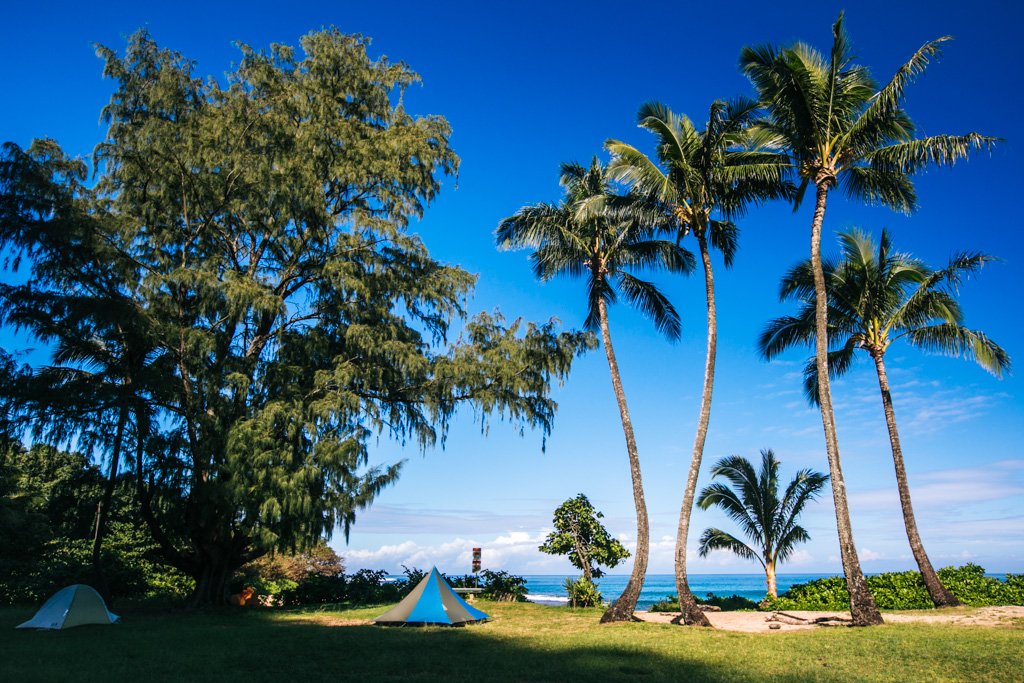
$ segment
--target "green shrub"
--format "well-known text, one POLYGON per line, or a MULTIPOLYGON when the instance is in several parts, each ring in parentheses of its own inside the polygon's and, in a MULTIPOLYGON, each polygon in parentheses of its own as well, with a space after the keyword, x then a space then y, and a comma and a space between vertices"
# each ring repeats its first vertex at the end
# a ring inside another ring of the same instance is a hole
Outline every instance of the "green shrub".
POLYGON ((338 576, 331 576, 319 574, 312 574, 297 584, 294 588, 284 591, 281 595, 281 603, 288 606, 339 603, 346 599, 346 581, 344 575, 338 576))
POLYGON ((710 605, 719 607, 723 611, 758 610, 758 604, 753 601, 741 596, 734 594, 727 597, 719 596, 709 592, 706 599, 697 598, 698 604, 710 605))
POLYGON ((522 577, 503 571, 484 570, 481 575, 483 579, 483 596, 492 600, 508 602, 524 602, 529 591, 526 587, 526 580, 522 577))
POLYGON ((670 593, 664 600, 654 603, 649 609, 650 612, 676 612, 680 611, 679 601, 676 595, 670 593))
POLYGON ((575 580, 567 577, 564 584, 569 600, 569 606, 574 608, 593 607, 600 606, 603 601, 603 597, 594 583, 583 576, 575 580))
MULTIPOLYGON (((939 577, 947 588, 963 603, 973 606, 1000 605, 1024 605, 1024 575, 1007 574, 1007 581, 985 576, 983 567, 972 563, 959 567, 949 567, 938 570, 939 577)), ((779 598, 766 598, 759 607, 765 610, 849 610, 849 598, 844 579, 840 577, 829 577, 804 584, 795 585, 779 598)), ((891 610, 926 609, 933 607, 920 573, 914 571, 885 573, 867 577, 867 584, 879 608, 891 610)))
MULTIPOLYGON (((713 593, 709 592, 704 600, 695 596, 696 603, 703 605, 709 605, 718 607, 723 611, 755 610, 759 608, 758 603, 735 594, 727 597, 718 596, 713 593)), ((648 609, 653 612, 678 612, 680 608, 678 599, 676 595, 668 595, 664 600, 656 603, 648 609)))

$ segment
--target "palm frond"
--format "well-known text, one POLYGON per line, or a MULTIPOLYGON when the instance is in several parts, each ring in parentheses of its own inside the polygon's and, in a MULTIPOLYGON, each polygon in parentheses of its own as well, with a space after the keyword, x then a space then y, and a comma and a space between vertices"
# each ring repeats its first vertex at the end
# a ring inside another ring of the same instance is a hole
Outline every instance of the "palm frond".
POLYGON ((984 149, 990 150, 1002 139, 971 132, 965 135, 940 135, 886 145, 864 154, 863 158, 871 167, 880 171, 897 172, 905 174, 913 174, 929 166, 940 166, 953 165, 956 161, 966 158, 970 151, 984 149))
MULTIPOLYGON (((847 373, 852 366, 856 356, 857 342, 852 338, 848 338, 843 347, 828 352, 827 357, 828 372, 830 379, 836 379, 847 373)), ((819 375, 816 358, 812 357, 806 362, 803 372, 803 389, 804 395, 809 404, 813 406, 820 406, 820 400, 818 379, 819 375)))
POLYGON ((673 341, 677 340, 681 333, 681 322, 677 311, 668 299, 653 283, 639 279, 625 272, 618 272, 618 279, 619 289, 625 299, 643 313, 655 326, 657 330, 673 341))
POLYGON ((981 331, 971 330, 960 325, 952 323, 941 323, 915 329, 908 332, 907 337, 908 342, 919 348, 940 353, 945 355, 973 360, 996 377, 1000 377, 1011 370, 1011 360, 1006 351, 981 331))
POLYGON ((706 557, 712 550, 727 550, 744 559, 752 559, 764 564, 758 553, 735 537, 717 528, 708 528, 702 534, 699 541, 698 552, 701 557, 706 557))

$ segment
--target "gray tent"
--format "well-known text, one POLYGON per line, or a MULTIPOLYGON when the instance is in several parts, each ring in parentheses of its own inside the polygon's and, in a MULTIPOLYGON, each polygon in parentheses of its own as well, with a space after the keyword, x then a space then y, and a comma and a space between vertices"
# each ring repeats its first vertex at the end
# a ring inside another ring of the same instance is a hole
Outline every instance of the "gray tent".
POLYGON ((438 572, 435 567, 397 606, 373 620, 378 624, 393 625, 460 625, 490 619, 489 615, 469 605, 456 594, 438 572))
POLYGON ((76 584, 62 589, 49 598, 37 612, 33 618, 17 626, 16 628, 58 630, 86 624, 109 624, 119 622, 119 617, 109 612, 101 596, 91 586, 76 584))

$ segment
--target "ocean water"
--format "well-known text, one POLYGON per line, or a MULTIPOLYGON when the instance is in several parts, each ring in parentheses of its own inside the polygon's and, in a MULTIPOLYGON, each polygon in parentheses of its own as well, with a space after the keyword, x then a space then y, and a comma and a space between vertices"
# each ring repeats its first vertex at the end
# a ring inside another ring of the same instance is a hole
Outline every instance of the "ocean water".
MULTIPOLYGON (((735 594, 757 602, 766 596, 765 576, 761 574, 689 574, 690 589, 696 597, 705 598, 709 592, 721 597, 727 597, 735 594)), ((577 576, 559 575, 526 575, 529 601, 551 605, 565 605, 568 601, 564 585, 566 578, 577 578, 577 576)), ((638 602, 638 609, 646 609, 667 596, 676 594, 675 579, 672 574, 648 574, 638 602)), ((628 580, 629 575, 606 575, 596 581, 605 600, 610 602, 620 595, 628 580)), ((792 586, 832 575, 828 574, 778 574, 777 579, 778 592, 782 594, 792 586)))

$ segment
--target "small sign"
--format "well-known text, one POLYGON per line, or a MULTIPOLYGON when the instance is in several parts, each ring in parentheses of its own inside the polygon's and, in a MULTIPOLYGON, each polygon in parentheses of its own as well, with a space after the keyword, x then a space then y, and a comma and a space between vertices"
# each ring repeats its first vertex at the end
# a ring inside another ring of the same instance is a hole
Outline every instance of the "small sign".
POLYGON ((481 568, 481 557, 482 553, 481 548, 472 548, 472 572, 476 573, 480 572, 481 568))

